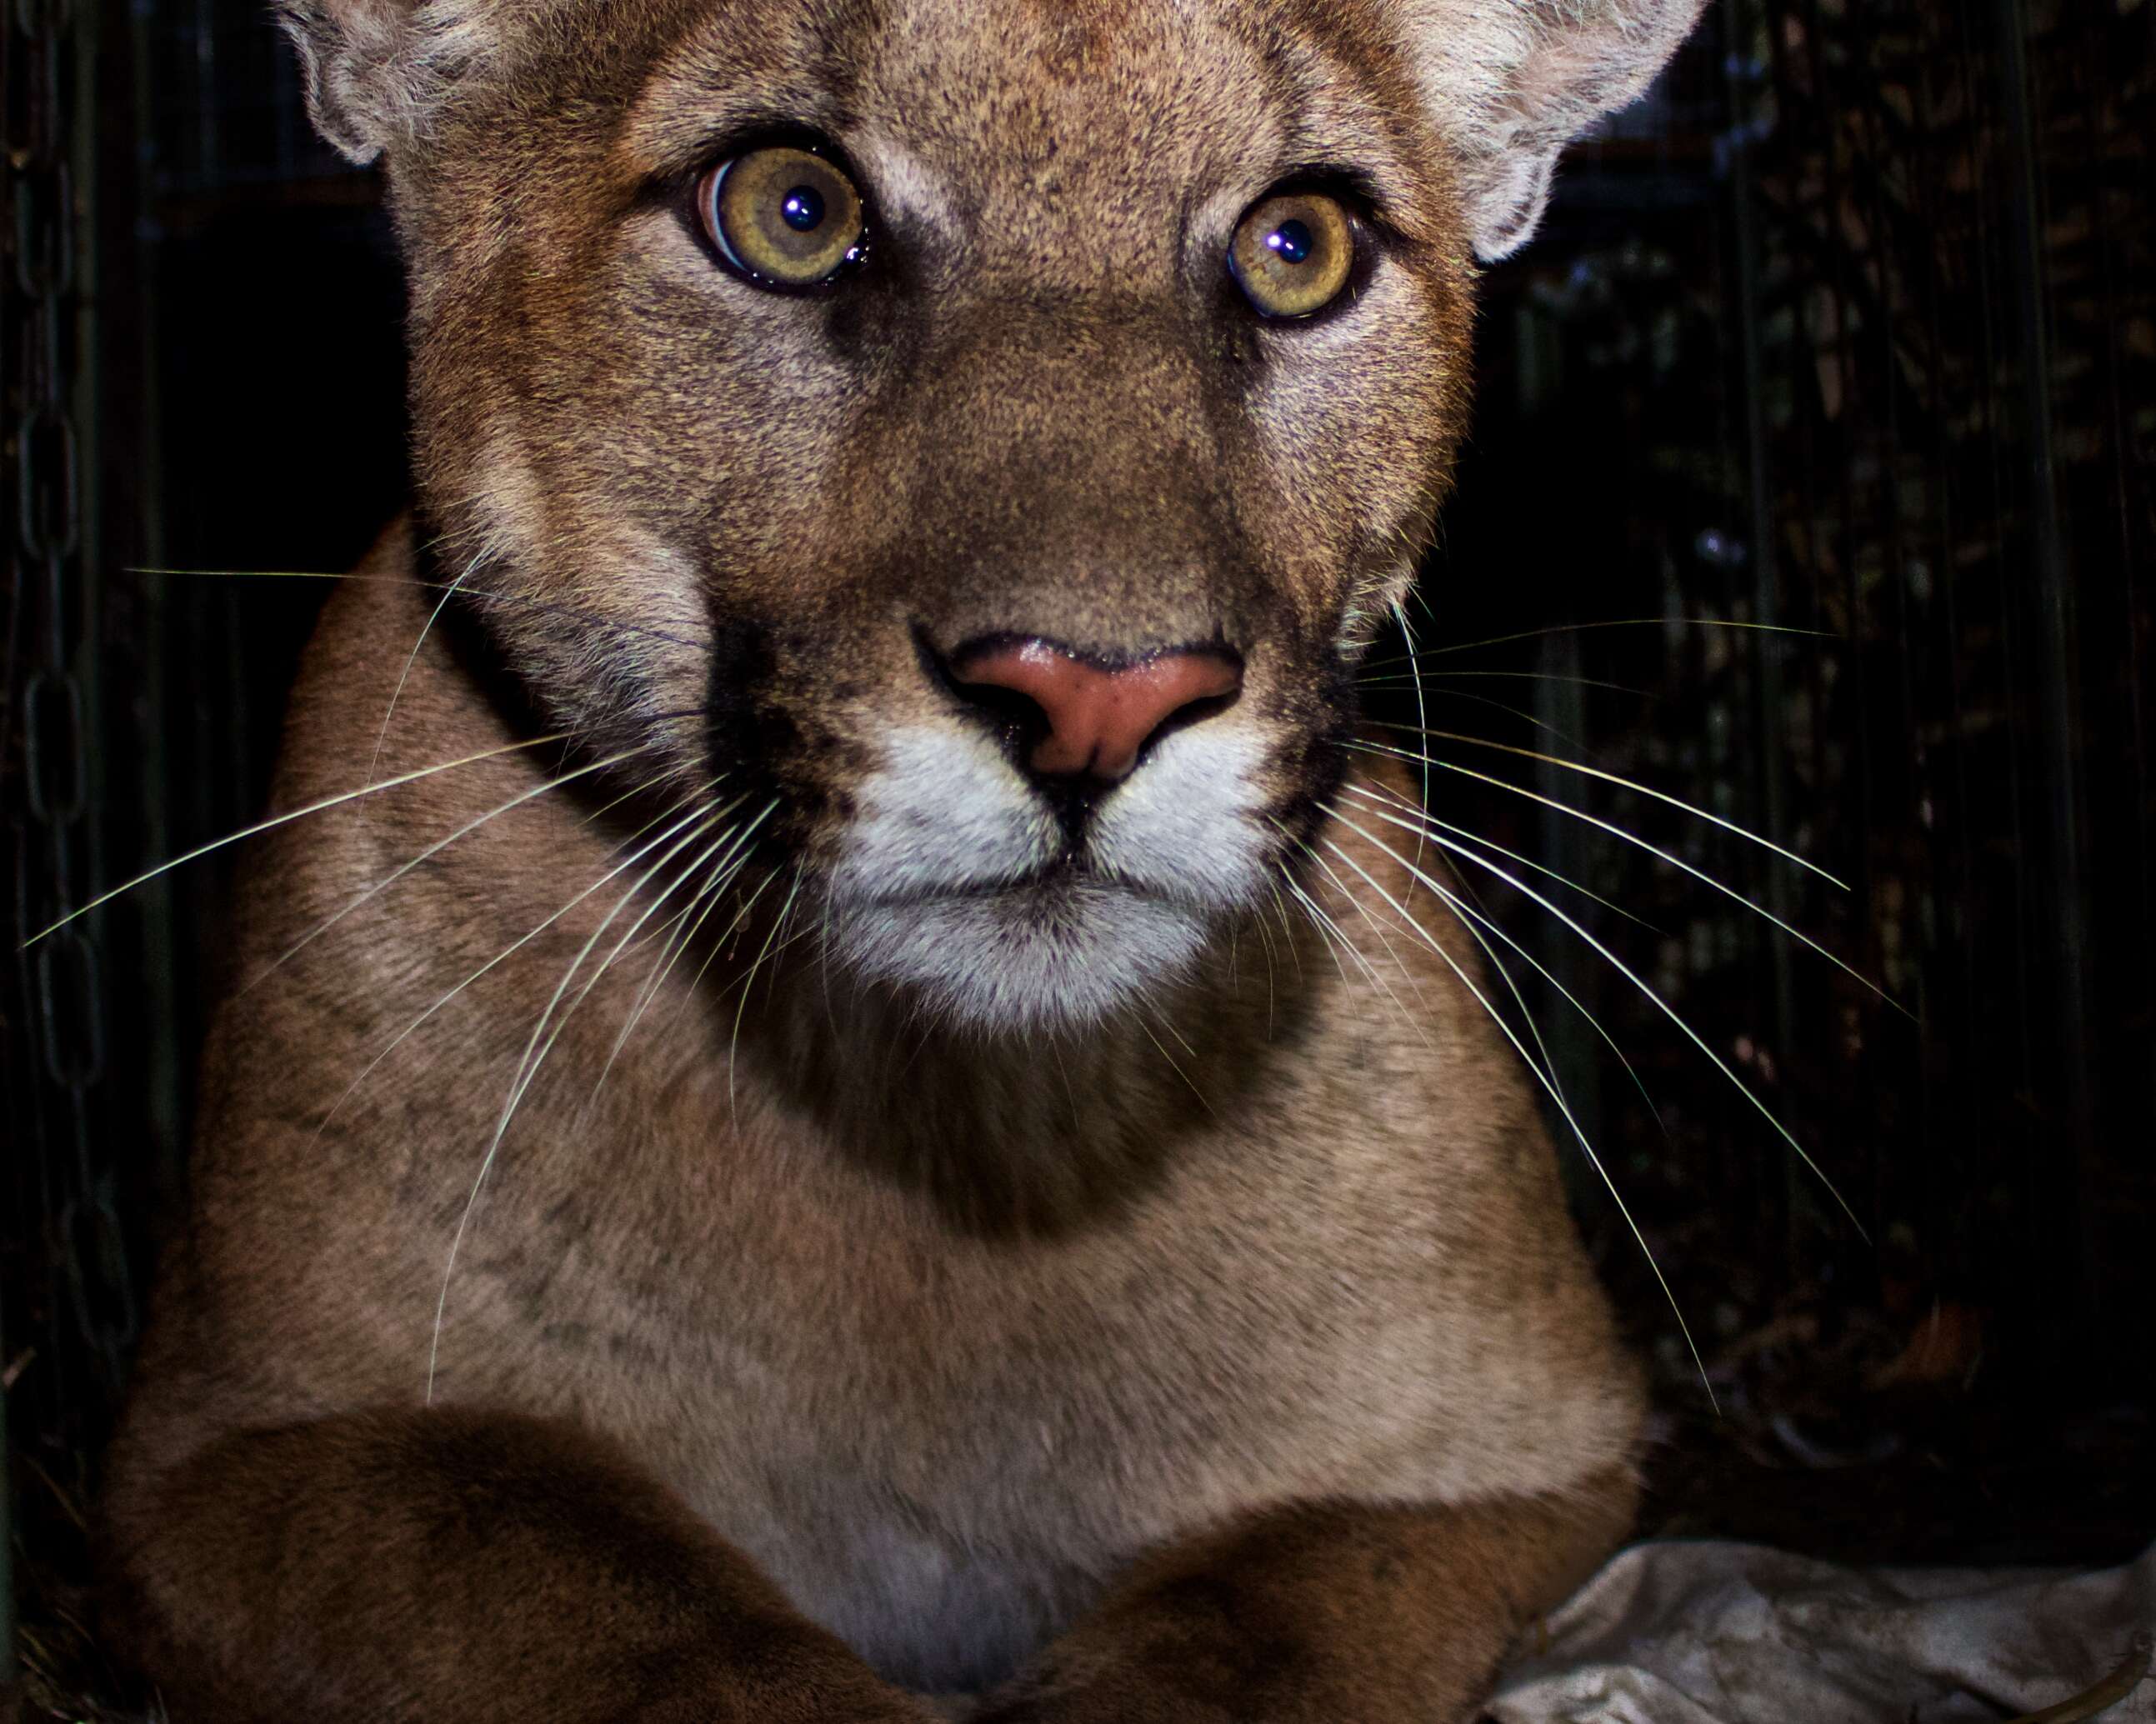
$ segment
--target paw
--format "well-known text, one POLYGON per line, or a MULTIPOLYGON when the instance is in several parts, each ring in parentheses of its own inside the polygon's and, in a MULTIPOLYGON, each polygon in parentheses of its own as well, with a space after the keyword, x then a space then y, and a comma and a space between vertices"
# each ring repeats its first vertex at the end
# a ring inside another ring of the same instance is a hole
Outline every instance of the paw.
POLYGON ((782 1718, 788 1724, 937 1724, 944 1716, 931 1706, 900 1696, 865 1701, 853 1696, 792 1699, 775 1706, 764 1697, 744 1702, 733 1696, 702 1694, 658 1702, 639 1701, 618 1716, 618 1724, 766 1724, 782 1718))
POLYGON ((698 1696, 656 1703, 639 1702, 630 1711, 619 1715, 619 1724, 763 1724, 783 1718, 789 1724, 937 1724, 946 1714, 901 1697, 863 1703, 850 1699, 826 1702, 820 1699, 790 1702, 778 1709, 759 1701, 745 1706, 731 1699, 698 1696))
POLYGON ((773 1680, 744 1684, 738 1672, 723 1665, 703 1679, 671 1691, 661 1700, 639 1699, 630 1709, 603 1714, 575 1713, 576 1716, 607 1716, 609 1724, 937 1724, 947 1716, 933 1699, 912 1695, 886 1684, 847 1658, 808 1660, 773 1680))
POLYGON ((1133 1680, 1109 1678, 1091 1682, 1021 1682, 988 1696, 968 1717, 968 1724, 1272 1724, 1263 1710, 1240 1710, 1224 1706, 1214 1696, 1200 1696, 1178 1686, 1152 1686, 1133 1680))
POLYGON ((997 1704, 972 1715, 968 1724, 1272 1724, 1255 1714, 1238 1714, 1176 1696, 1129 1696, 1091 1692, 1024 1699, 997 1704))

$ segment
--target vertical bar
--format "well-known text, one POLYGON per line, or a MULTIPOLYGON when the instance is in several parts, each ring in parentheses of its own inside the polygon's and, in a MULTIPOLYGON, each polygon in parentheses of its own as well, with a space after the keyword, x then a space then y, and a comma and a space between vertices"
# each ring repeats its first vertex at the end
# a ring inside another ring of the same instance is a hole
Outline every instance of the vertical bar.
MULTIPOLYGON (((1607 1141, 1602 1084, 1604 1049, 1572 1008, 1553 999, 1545 1034, 1558 1085, 1584 1133, 1599 1147, 1607 1141)), ((1543 675, 1532 684, 1536 716, 1560 736, 1586 737, 1588 731, 1579 634, 1567 630, 1543 637, 1537 655, 1543 675)), ((1540 854, 1557 871, 1573 880, 1586 880, 1594 870, 1580 823, 1546 803, 1539 810, 1540 854)), ((1558 940, 1553 926, 1543 960, 1589 1009, 1595 1008, 1600 967, 1580 962, 1576 942, 1558 940)), ((1558 769, 1544 762, 1536 768, 1541 795, 1558 802, 1575 788, 1558 769)), ((1577 1169, 1579 1158, 1567 1154, 1566 1166, 1577 1169)))
MULTIPOLYGON (((1565 366, 1564 331, 1554 317, 1527 299, 1514 314, 1514 351, 1517 357, 1517 411, 1522 426, 1537 425, 1562 397, 1565 366)), ((1599 1147, 1604 1140, 1599 1046, 1591 1044, 1574 1012, 1567 1007, 1550 1012, 1541 1034, 1552 1058, 1552 1076, 1584 1137, 1599 1147)), ((1558 812, 1574 787, 1559 768, 1545 762, 1536 767, 1536 788, 1546 800, 1538 814, 1542 852, 1553 867, 1573 879, 1585 879, 1589 870, 1581 853, 1578 824, 1558 812)), ((1540 962, 1580 998, 1591 998, 1593 983, 1582 974, 1574 945, 1554 922, 1543 917, 1535 923, 1542 936, 1540 962)), ((1569 736, 1583 734, 1580 711, 1558 703, 1578 698, 1578 685, 1542 680, 1534 683, 1535 716, 1569 736)), ((1568 675, 1566 665, 1552 660, 1571 653, 1570 674, 1577 674, 1578 635, 1566 632, 1547 637, 1537 659, 1546 673, 1568 675)), ((1585 1174, 1578 1157, 1564 1157, 1567 1181, 1584 1188, 1585 1174)))
POLYGON ((2061 525, 2053 431, 2037 142, 2030 95, 2024 0, 1994 0, 2005 123, 2007 264, 2019 349, 2025 480, 2028 486, 2029 604, 2035 636, 2035 737, 2042 761, 2034 838, 2051 888, 2039 897, 2051 955, 2051 1013, 2066 1153, 2046 1157, 2044 1183, 2057 1194, 2049 1285, 2056 1340, 2093 1332, 2097 1233, 2092 1208, 2095 1099, 2088 1041, 2087 915, 2088 889, 2082 844, 2084 805, 2076 731, 2076 677, 2071 567, 2061 525))
MULTIPOLYGON (((152 3, 131 7, 131 89, 136 148, 131 156, 135 220, 131 223, 136 336, 130 443, 134 447, 137 547, 146 567, 170 567, 166 525, 162 372, 159 363, 158 280, 164 229, 155 212, 157 179, 172 172, 172 155, 157 124, 151 69, 158 64, 155 30, 172 28, 152 3)), ((175 1204, 183 1187, 188 1083, 181 1025, 187 1021, 181 979, 186 969, 176 883, 167 875, 141 890, 146 1021, 150 1031, 146 1054, 145 1121, 156 1164, 146 1183, 160 1208, 175 1204)), ((162 861, 200 841, 196 829, 175 828, 182 772, 170 664, 187 662, 175 651, 179 612, 198 600, 175 602, 168 577, 138 577, 144 639, 142 708, 149 716, 137 738, 143 866, 162 861)))
MULTIPOLYGON (((0 1691, 17 1691, 20 1680, 16 1630, 17 1591, 13 1569, 13 1554, 18 1537, 14 1521, 7 1393, 0 1387, 0 1691)), ((7 1338, 9 1332, 4 1301, 0 1300, 0 1373, 4 1373, 13 1350, 7 1338)))
MULTIPOLYGON (((1745 483, 1748 493, 1753 621, 1770 628, 1780 623, 1783 601, 1770 495, 1762 330, 1765 316, 1759 267, 1759 235, 1752 159, 1752 112, 1740 52, 1744 41, 1744 0, 1722 0, 1729 123, 1725 139, 1736 267, 1745 483)), ((1784 712, 1781 642, 1763 631, 1751 637, 1755 659, 1755 752, 1765 834, 1778 843, 1788 841, 1785 757, 1779 741, 1784 712)), ((1790 943, 1785 938, 1766 941, 1770 968, 1775 1060, 1786 1069, 1793 1058, 1795 1017, 1790 943)), ((1795 1261, 1799 1218, 1804 1212, 1800 1162, 1784 1157, 1784 1248, 1795 1261)), ((1785 924, 1794 921, 1788 876, 1780 867, 1763 870, 1768 908, 1785 924)))
POLYGON ((214 0, 196 0, 192 27, 193 34, 195 105, 193 117, 198 149, 193 189, 200 191, 218 187, 223 182, 216 74, 217 10, 214 0))
MULTIPOLYGON (((0 1382, 0 1691, 13 1691, 20 1681, 16 1645, 16 1588, 13 1570, 13 1554, 18 1541, 12 1486, 13 1475, 8 1419, 8 1395, 0 1382)), ((14 38, 10 8, 0 9, 0 93, 8 90, 14 38)), ((14 1352, 3 1283, 0 1283, 0 1374, 4 1373, 14 1352)), ((0 341, 0 400, 8 393, 7 368, 13 358, 10 342, 0 341)), ((14 535, 4 499, 0 500, 0 544, 12 542, 14 535)), ((16 1124, 13 1097, 0 1096, 0 1106, 5 1106, 11 1128, 16 1124)), ((11 702, 15 693, 12 686, 0 686, 0 702, 11 702)), ((10 662, 0 666, 0 677, 12 680, 15 666, 10 662)), ((0 741, 5 739, 7 709, 0 706, 0 741)), ((9 593, 10 606, 21 603, 20 593, 9 593)), ((12 859, 21 862, 20 850, 11 844, 12 859)), ((10 1200, 18 1194, 10 1180, 10 1200)))

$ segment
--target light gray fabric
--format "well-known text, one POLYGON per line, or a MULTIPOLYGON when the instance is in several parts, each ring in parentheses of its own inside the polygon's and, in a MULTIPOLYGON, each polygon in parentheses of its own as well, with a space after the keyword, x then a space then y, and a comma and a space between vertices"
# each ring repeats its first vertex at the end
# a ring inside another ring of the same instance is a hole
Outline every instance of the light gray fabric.
MULTIPOLYGON (((1502 1724, 1998 1724, 2001 1718, 2044 1709, 2085 1691, 2116 1669, 2138 1634, 2156 1631, 2156 1547, 2123 1568, 2081 1574, 2056 1571, 1852 1570, 1762 1547, 1704 1542, 1673 1542, 1629 1547, 1548 1620, 1548 1634, 1509 1670, 1490 1713, 1502 1724)), ((2156 1680, 2100 1715, 2105 1724, 2156 1724, 2156 1680)))

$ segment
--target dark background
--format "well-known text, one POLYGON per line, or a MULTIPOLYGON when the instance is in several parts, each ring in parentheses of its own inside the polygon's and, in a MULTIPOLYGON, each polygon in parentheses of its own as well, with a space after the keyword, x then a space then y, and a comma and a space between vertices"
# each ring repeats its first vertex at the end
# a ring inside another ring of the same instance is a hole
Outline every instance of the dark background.
MULTIPOLYGON (((2151 1316, 2156 1313, 2156 831, 2148 646, 2156 613, 2156 0, 1720 0, 1661 89, 1574 155, 1543 235, 1486 282, 1477 425, 1412 623, 1426 655, 1421 700, 1441 759, 1517 788, 1435 769, 1432 808, 1590 888, 1608 906, 1533 875, 1755 1089, 1845 1196, 1862 1233, 1673 1020, 1536 905, 1486 879, 1485 901, 1626 1050, 1636 1081, 1546 983, 1512 965, 1557 1071, 1689 1319, 1716 1403, 1615 1205, 1583 1167, 1578 1208, 1661 1386, 1650 1526, 1765 1538, 1856 1561, 2115 1560, 2156 1537, 2151 1316), (1557 799, 1651 843, 1799 929, 1892 996, 1892 1004, 1695 875, 1532 797, 1557 799), (1768 835, 1846 889, 1670 804, 1491 742, 1591 763, 1768 835)), ((217 966, 226 862, 191 863, 24 952, 23 939, 98 891, 256 818, 295 653, 331 576, 352 563, 403 494, 400 280, 376 183, 311 140, 291 63, 252 0, 3 0, 7 214, 0 220, 6 687, 0 729, 8 905, 0 1024, 8 1107, 0 1183, 1 1527, 0 1691, 19 1660, 27 1716, 85 1716, 115 1691, 84 1609, 81 1521, 138 1326, 150 1244, 182 1196, 192 1060, 217 966)), ((1398 663, 1373 666, 1373 710, 1411 722, 1418 705, 1398 663)))

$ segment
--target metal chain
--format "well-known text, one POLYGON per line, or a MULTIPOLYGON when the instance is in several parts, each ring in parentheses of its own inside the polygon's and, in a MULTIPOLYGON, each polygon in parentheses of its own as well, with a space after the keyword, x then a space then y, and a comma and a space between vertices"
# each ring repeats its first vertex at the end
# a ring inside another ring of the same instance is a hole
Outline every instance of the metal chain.
MULTIPOLYGON (((22 774, 17 854, 18 938, 50 923, 85 895, 93 712, 82 678, 94 621, 83 572, 82 469, 74 387, 78 365, 77 229, 80 218, 71 167, 74 0, 13 0, 6 125, 9 323, 17 341, 8 444, 15 470, 8 497, 17 519, 10 546, 16 589, 8 697, 22 774)), ((40 941, 25 954, 23 981, 43 1080, 37 1119, 45 1250, 54 1270, 52 1323, 69 1328, 113 1384, 136 1327, 113 1168, 94 1157, 91 1101, 106 1059, 100 953, 81 924, 69 924, 40 941)))

